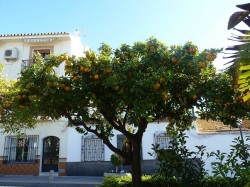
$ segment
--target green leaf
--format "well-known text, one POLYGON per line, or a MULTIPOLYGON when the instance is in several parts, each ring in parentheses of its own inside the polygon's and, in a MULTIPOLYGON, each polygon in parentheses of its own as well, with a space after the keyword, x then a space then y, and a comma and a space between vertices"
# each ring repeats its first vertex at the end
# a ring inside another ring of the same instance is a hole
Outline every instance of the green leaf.
POLYGON ((246 87, 250 84, 246 83, 243 83, 245 84, 241 84, 239 87, 239 89, 246 87))
POLYGON ((247 80, 245 79, 240 79, 238 82, 239 86, 241 84, 247 83, 247 80))
POLYGON ((241 92, 243 92, 247 90, 248 89, 250 89, 250 86, 246 86, 246 87, 239 89, 237 89, 241 92))
POLYGON ((239 75, 239 79, 241 79, 246 78, 250 76, 250 71, 247 71, 239 75))
MULTIPOLYGON (((250 65, 244 65, 246 66, 242 66, 238 69, 241 70, 250 70, 250 65)), ((243 63, 245 62, 240 62, 243 63)))
POLYGON ((245 102, 249 100, 250 98, 250 92, 249 92, 244 96, 243 97, 243 101, 245 102))

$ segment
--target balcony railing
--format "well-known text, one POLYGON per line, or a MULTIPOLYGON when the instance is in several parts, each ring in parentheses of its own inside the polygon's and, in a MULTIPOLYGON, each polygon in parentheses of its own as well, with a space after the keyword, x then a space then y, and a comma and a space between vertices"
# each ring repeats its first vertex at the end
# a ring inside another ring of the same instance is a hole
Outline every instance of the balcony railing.
POLYGON ((29 66, 31 66, 35 63, 34 62, 33 60, 22 60, 21 67, 22 70, 29 66))

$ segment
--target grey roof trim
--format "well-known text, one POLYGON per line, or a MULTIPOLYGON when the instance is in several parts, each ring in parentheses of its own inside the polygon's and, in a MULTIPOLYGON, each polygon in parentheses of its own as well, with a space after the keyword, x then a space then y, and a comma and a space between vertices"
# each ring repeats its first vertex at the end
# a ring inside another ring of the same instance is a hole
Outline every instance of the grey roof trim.
POLYGON ((52 32, 48 33, 34 33, 20 34, 0 34, 0 37, 13 37, 28 36, 36 36, 51 35, 67 35, 70 33, 64 32, 52 32))

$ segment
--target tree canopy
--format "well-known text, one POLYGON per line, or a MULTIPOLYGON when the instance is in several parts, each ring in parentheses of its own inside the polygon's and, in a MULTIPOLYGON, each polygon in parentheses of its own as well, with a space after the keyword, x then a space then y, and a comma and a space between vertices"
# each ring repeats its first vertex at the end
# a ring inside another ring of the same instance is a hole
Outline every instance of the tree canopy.
POLYGON ((64 117, 68 119, 70 126, 75 126, 78 131, 82 133, 92 132, 101 139, 109 148, 129 162, 132 167, 133 185, 140 186, 141 169, 140 164, 140 149, 143 134, 149 123, 166 117, 170 123, 182 128, 187 128, 191 127, 193 116, 191 109, 195 106, 199 108, 201 118, 221 120, 227 124, 235 125, 239 117, 247 116, 243 109, 236 115, 230 116, 242 102, 236 102, 231 84, 231 77, 225 74, 217 74, 212 62, 220 50, 208 49, 201 51, 192 42, 188 42, 181 46, 168 46, 153 37, 144 42, 137 42, 132 45, 123 44, 120 48, 112 49, 108 44, 102 44, 98 54, 90 50, 85 52, 85 56, 78 58, 64 54, 58 56, 52 55, 44 60, 39 54, 35 56, 34 65, 22 70, 21 75, 14 87, 16 91, 10 102, 10 106, 3 105, 2 120, 6 132, 18 132, 21 128, 34 127, 36 119, 50 119, 55 120, 64 117), (113 135, 114 128, 126 136, 129 149, 125 152, 112 145, 110 139, 113 135), (57 75, 54 70, 62 64, 64 65, 64 75, 57 75))

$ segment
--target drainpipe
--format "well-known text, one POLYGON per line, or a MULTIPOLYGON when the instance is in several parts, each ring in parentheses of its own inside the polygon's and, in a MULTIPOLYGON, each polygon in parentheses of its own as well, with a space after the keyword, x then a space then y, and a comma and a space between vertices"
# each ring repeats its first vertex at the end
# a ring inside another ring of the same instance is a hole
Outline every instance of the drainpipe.
POLYGON ((244 147, 244 142, 242 130, 242 120, 240 120, 237 125, 238 125, 240 131, 241 141, 242 139, 242 144, 244 147))

